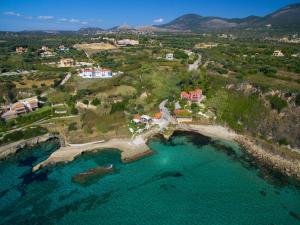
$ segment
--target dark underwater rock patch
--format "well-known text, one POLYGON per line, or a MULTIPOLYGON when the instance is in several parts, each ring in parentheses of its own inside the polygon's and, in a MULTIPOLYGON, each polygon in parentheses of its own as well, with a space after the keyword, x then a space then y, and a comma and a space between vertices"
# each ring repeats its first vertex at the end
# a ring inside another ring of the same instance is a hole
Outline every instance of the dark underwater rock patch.
POLYGON ((174 141, 176 137, 184 137, 190 142, 197 146, 201 147, 207 145, 211 142, 211 138, 200 134, 195 132, 185 131, 175 131, 170 139, 167 143, 170 145, 174 146, 179 145, 183 145, 187 143, 181 143, 176 141, 176 142, 174 141))
POLYGON ((263 190, 262 189, 259 193, 264 197, 268 196, 267 195, 267 192, 263 190))
POLYGON ((162 184, 161 186, 160 184, 160 189, 164 190, 165 191, 169 191, 177 188, 175 187, 177 186, 170 184, 162 184))
POLYGON ((157 177, 159 177, 159 179, 163 179, 171 177, 178 178, 178 177, 182 177, 184 175, 181 173, 176 171, 173 171, 169 172, 165 172, 161 174, 157 177))
POLYGON ((29 157, 28 157, 19 161, 18 164, 18 166, 22 167, 24 166, 28 166, 32 167, 33 166, 33 162, 34 164, 38 159, 39 158, 35 156, 31 156, 29 157))
POLYGON ((69 198, 78 192, 78 190, 76 189, 74 190, 73 190, 70 192, 64 195, 59 196, 59 200, 58 198, 59 201, 63 201, 69 198))
POLYGON ((292 211, 289 211, 289 215, 296 219, 300 221, 300 215, 292 211))
POLYGON ((0 191, 0 198, 1 198, 6 195, 6 194, 9 190, 10 189, 6 189, 2 191, 0 191))

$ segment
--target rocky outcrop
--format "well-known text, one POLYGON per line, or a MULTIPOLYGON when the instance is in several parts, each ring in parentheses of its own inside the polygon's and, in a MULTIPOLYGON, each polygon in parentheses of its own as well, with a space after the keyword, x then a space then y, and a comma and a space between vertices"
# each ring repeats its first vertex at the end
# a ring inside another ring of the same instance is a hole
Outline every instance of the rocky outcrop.
POLYGON ((60 142, 61 145, 64 146, 64 139, 58 135, 56 134, 48 133, 46 134, 32 138, 26 140, 22 140, 5 145, 1 146, 0 147, 0 159, 3 159, 7 157, 20 151, 36 145, 54 138, 58 138, 60 142))

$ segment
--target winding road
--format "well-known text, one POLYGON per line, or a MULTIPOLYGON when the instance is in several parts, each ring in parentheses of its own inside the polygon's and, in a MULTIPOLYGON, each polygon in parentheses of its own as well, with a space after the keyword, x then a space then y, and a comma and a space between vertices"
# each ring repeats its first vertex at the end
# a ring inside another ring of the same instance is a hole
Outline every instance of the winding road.
POLYGON ((189 71, 193 71, 197 70, 202 63, 202 55, 200 54, 198 54, 199 57, 198 58, 194 63, 189 65, 188 70, 189 71))

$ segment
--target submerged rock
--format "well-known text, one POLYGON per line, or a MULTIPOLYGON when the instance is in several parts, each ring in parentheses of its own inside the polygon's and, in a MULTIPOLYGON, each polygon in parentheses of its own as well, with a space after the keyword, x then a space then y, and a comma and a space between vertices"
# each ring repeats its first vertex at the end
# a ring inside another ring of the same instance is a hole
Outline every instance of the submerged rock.
POLYGON ((90 184, 92 181, 101 177, 104 177, 105 175, 113 173, 115 170, 112 164, 111 165, 104 167, 99 167, 90 169, 87 171, 73 176, 72 179, 73 182, 78 183, 84 185, 90 184))

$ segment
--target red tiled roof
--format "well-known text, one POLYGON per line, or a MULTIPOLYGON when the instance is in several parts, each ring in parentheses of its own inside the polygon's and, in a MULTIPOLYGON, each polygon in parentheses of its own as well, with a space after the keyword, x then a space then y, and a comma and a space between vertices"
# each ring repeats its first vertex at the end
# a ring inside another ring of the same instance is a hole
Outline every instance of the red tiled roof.
POLYGON ((135 116, 134 114, 134 119, 141 119, 141 116, 137 114, 135 116))
POLYGON ((162 113, 155 113, 154 116, 155 119, 160 119, 162 115, 160 114, 162 113))
POLYGON ((183 91, 182 93, 181 91, 181 97, 189 98, 190 96, 187 92, 183 91))

